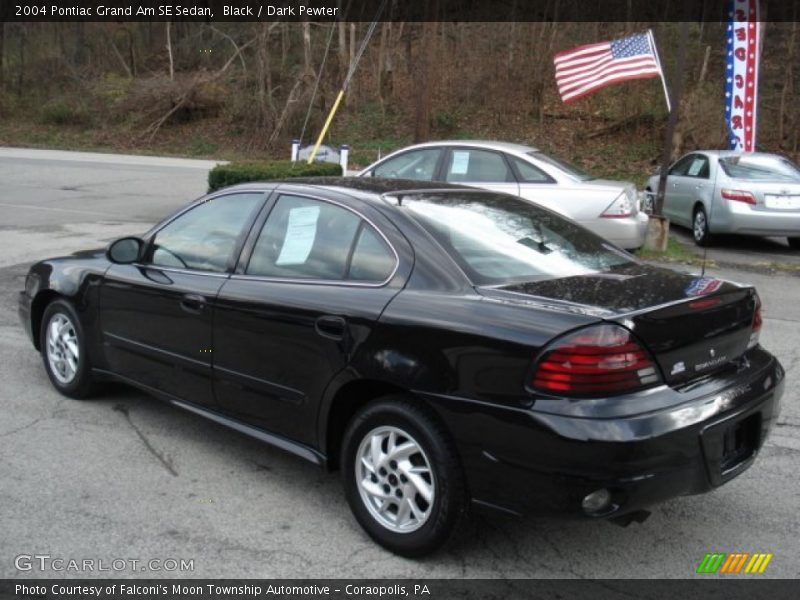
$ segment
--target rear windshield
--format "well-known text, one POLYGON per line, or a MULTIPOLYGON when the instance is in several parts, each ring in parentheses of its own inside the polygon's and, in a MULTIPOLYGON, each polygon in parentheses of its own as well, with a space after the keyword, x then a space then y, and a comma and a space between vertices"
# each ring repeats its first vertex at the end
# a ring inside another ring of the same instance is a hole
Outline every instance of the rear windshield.
POLYGON ((404 196, 400 204, 442 247, 455 261, 475 285, 500 285, 509 283, 555 279, 605 271, 635 262, 632 256, 618 249, 587 230, 551 212, 512 196, 482 192, 445 192, 404 196))
POLYGON ((765 181, 800 182, 800 169, 792 162, 782 157, 759 158, 742 156, 733 156, 720 159, 720 164, 727 175, 732 178, 757 181, 765 181))
POLYGON ((596 178, 574 165, 556 157, 550 156, 538 151, 532 151, 527 154, 540 161, 555 167, 567 174, 569 176, 579 181, 586 181, 594 179, 596 178))

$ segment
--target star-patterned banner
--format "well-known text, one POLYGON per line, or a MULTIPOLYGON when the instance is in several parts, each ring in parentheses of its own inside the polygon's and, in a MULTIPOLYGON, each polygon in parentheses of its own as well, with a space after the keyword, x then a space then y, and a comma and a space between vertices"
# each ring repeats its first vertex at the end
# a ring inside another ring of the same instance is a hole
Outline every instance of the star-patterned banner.
POLYGON ((755 150, 756 143, 758 74, 760 58, 760 29, 758 0, 731 0, 727 33, 726 88, 726 117, 729 133, 729 149, 751 152, 755 150))

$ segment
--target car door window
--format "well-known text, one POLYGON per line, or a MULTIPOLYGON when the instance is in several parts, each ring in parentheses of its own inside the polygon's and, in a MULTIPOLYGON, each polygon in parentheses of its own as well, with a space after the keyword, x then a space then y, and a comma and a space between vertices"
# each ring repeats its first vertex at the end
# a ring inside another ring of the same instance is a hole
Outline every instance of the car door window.
POLYGON ((387 160, 373 169, 372 175, 376 177, 398 178, 430 181, 434 178, 438 162, 442 152, 442 148, 428 148, 407 152, 387 160))
POLYGON ((450 153, 447 162, 445 173, 445 180, 454 183, 464 182, 471 183, 503 183, 516 181, 508 165, 500 153, 482 150, 454 148, 450 153))
POLYGON ((280 197, 259 235, 246 271, 247 275, 294 279, 384 281, 395 267, 394 255, 369 224, 352 211, 331 203, 295 196, 287 195, 280 197))
POLYGON ((509 156, 510 159, 514 165, 520 178, 520 182, 531 183, 552 183, 553 179, 543 171, 530 163, 512 156, 509 156))
POLYGON ((687 155, 674 164, 669 171, 669 175, 678 176, 685 176, 688 170, 692 164, 696 156, 697 155, 687 155))
POLYGON ((156 234, 152 241, 149 252, 149 263, 156 266, 216 272, 224 272, 227 268, 239 237, 245 224, 258 208, 263 197, 261 193, 245 193, 220 196, 209 200, 184 213, 169 223, 156 234))
POLYGON ((709 161, 704 155, 694 155, 688 165, 686 171, 686 175, 690 177, 706 179, 709 177, 709 161))

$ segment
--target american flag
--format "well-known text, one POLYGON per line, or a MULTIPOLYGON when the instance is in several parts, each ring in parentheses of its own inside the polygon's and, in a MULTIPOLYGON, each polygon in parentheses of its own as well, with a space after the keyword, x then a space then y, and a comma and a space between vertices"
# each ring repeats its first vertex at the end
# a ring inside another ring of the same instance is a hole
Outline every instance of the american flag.
POLYGON ((657 77, 661 75, 660 66, 649 33, 630 36, 612 41, 582 46, 556 54, 554 59, 556 80, 562 100, 567 103, 610 85, 628 80, 643 78, 657 77))

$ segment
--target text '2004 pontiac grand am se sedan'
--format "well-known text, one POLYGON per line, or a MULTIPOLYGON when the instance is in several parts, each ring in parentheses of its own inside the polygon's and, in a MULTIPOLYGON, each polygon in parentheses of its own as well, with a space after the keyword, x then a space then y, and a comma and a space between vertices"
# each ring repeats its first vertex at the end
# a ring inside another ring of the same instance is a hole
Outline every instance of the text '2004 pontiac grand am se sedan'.
POLYGON ((447 539, 473 504, 518 514, 536 511, 627 521, 644 519, 646 507, 675 496, 706 492, 732 479, 751 465, 779 411, 785 373, 777 360, 759 345, 761 304, 754 288, 648 266, 564 217, 509 195, 459 186, 392 180, 339 178, 239 185, 207 195, 160 223, 141 238, 123 238, 102 249, 33 264, 20 299, 20 314, 54 386, 66 396, 85 398, 102 379, 127 382, 181 407, 327 467, 341 469, 346 496, 355 517, 372 538, 393 552, 414 557, 433 551, 447 539))

